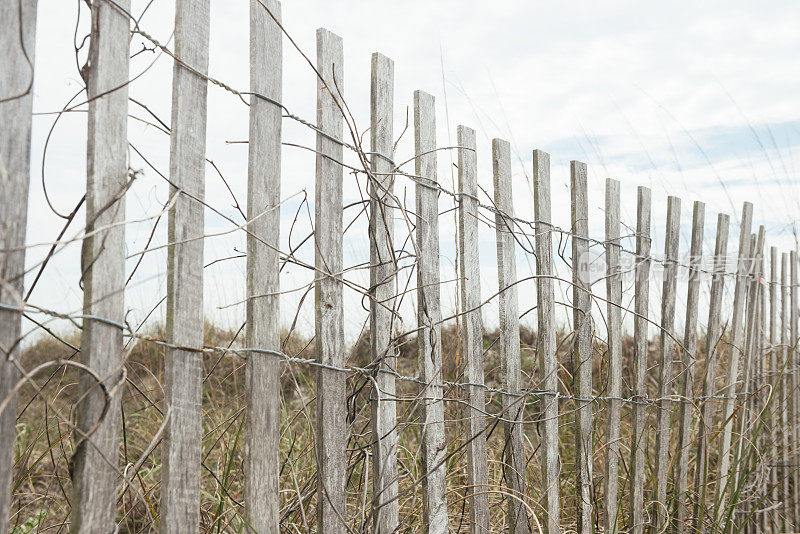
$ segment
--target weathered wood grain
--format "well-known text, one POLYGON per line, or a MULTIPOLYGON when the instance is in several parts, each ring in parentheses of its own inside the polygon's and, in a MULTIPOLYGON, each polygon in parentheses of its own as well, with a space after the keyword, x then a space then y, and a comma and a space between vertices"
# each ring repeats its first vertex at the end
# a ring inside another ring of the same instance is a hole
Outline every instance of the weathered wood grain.
MULTIPOLYGON (((342 38, 325 29, 317 29, 317 69, 321 76, 317 84, 317 126, 321 131, 316 137, 315 228, 315 267, 317 271, 317 280, 315 284, 315 341, 317 361, 322 364, 342 368, 346 363, 343 322, 342 282, 343 190, 342 144, 344 120, 340 106, 344 106, 343 51, 342 38)), ((320 533, 346 533, 346 481, 348 428, 346 421, 346 376, 342 371, 320 368, 317 375, 317 428, 316 443, 317 465, 317 524, 320 533)))
MULTIPOLYGON (((276 0, 250 0, 250 90, 256 94, 250 98, 247 208, 248 224, 246 278, 247 311, 245 336, 247 347, 280 351, 279 259, 282 109, 258 95, 280 102, 282 98, 282 32, 274 18, 281 21, 281 4, 276 0)), ((274 357, 253 352, 248 354, 246 365, 246 405, 245 495, 246 517, 253 531, 259 533, 279 533, 279 458, 281 401, 280 374, 280 361, 274 357)))
POLYGON ((370 141, 372 175, 368 184, 370 199, 370 341, 372 362, 379 371, 374 378, 376 388, 372 397, 373 467, 373 516, 375 533, 394 533, 399 527, 397 452, 397 429, 395 377, 392 373, 396 370, 397 348, 393 340, 393 331, 395 323, 396 259, 394 252, 394 222, 396 203, 393 192, 393 111, 394 65, 392 60, 376 52, 371 59, 370 141))
MULTIPOLYGON (((720 213, 717 220, 717 228, 714 253, 714 259, 705 346, 706 362, 704 370, 703 391, 704 396, 714 395, 716 391, 716 374, 719 357, 722 351, 721 323, 722 313, 722 298, 724 289, 730 217, 726 214, 720 213)), ((696 462, 696 475, 695 486, 697 497, 694 515, 695 527, 702 529, 707 513, 706 499, 709 462, 708 457, 713 430, 713 421, 717 406, 716 402, 707 401, 702 404, 698 435, 696 462)))
POLYGON ((504 430, 505 436, 503 458, 504 479, 511 495, 508 500, 508 531, 514 534, 526 534, 531 531, 527 512, 524 503, 527 497, 526 464, 523 419, 525 403, 525 396, 517 396, 521 390, 521 368, 520 331, 514 227, 514 212, 510 144, 502 139, 492 139, 492 151, 494 194, 494 204, 498 211, 495 215, 499 298, 499 325, 500 337, 499 344, 501 363, 503 371, 503 388, 512 395, 503 395, 504 430))
POLYGON ((547 534, 557 534, 560 530, 560 497, 559 478, 561 466, 559 451, 559 417, 558 376, 559 365, 556 352, 557 347, 556 334, 553 251, 552 232, 550 161, 549 154, 540 150, 533 150, 533 165, 536 261, 538 336, 538 350, 542 377, 541 388, 551 394, 541 397, 543 421, 541 425, 542 445, 542 477, 545 506, 544 529, 547 534))
POLYGON ((768 528, 775 532, 779 531, 781 527, 780 516, 780 499, 779 490, 780 486, 779 473, 779 443, 781 438, 780 413, 782 402, 780 391, 780 378, 783 367, 780 358, 780 343, 778 313, 779 277, 778 252, 777 247, 773 246, 770 249, 769 304, 769 365, 770 405, 769 417, 770 437, 770 454, 773 464, 770 468, 770 496, 771 504, 775 508, 769 512, 768 528))
MULTIPOLYGON (((741 405, 735 414, 737 424, 735 445, 731 470, 732 474, 729 483, 732 487, 730 491, 734 492, 742 488, 742 473, 747 473, 750 456, 754 445, 753 439, 742 439, 755 418, 755 398, 754 381, 757 369, 757 365, 755 361, 758 341, 759 327, 758 322, 759 310, 760 276, 761 278, 760 263, 764 240, 764 225, 761 225, 758 234, 751 237, 748 289, 746 306, 745 341, 742 361, 741 376, 742 389, 747 395, 739 401, 741 405)), ((732 503, 734 518, 726 523, 727 531, 733 532, 736 526, 743 525, 745 517, 736 512, 742 508, 741 499, 732 503)))
POLYGON ((575 451, 577 506, 577 529, 580 534, 589 534, 594 531, 593 466, 593 439, 592 344, 591 289, 588 282, 588 271, 589 265, 587 168, 585 163, 572 160, 570 185, 571 197, 571 216, 573 280, 573 328, 574 332, 573 349, 573 391, 576 398, 576 440, 575 451))
MULTIPOLYGON (((207 80, 185 66, 203 74, 207 73, 209 37, 210 0, 179 0, 176 5, 175 20, 175 49, 183 64, 175 61, 173 77, 170 174, 173 187, 181 191, 169 214, 169 238, 167 296, 167 339, 176 345, 196 349, 202 348, 204 339, 203 285, 204 221, 205 163, 207 92, 207 80)), ((161 495, 160 528, 161 534, 198 531, 200 514, 202 419, 202 355, 197 352, 167 348, 165 357, 166 404, 169 414, 163 442, 163 479, 161 495)))
MULTIPOLYGON (((693 207, 692 231, 689 262, 685 325, 682 354, 682 369, 679 376, 680 386, 680 395, 685 399, 694 398, 695 357, 698 345, 697 326, 700 291, 700 283, 705 215, 705 204, 696 200, 693 207)), ((679 407, 678 423, 679 430, 677 454, 678 456, 675 480, 675 527, 678 533, 688 532, 689 505, 691 500, 687 494, 689 487, 689 472, 691 421, 694 407, 687 402, 680 402, 679 407)))
POLYGON ((423 530, 430 534, 445 534, 449 531, 446 498, 446 477, 445 468, 446 450, 442 380, 441 311, 440 283, 438 189, 437 190, 436 153, 435 104, 433 96, 421 91, 414 91, 415 173, 420 178, 415 187, 416 205, 417 285, 418 345, 421 376, 426 385, 421 395, 424 409, 424 423, 422 431, 423 487, 423 530))
POLYGON ((790 526, 792 506, 790 496, 791 464, 790 449, 791 434, 789 425, 791 388, 789 369, 791 366, 789 344, 789 328, 790 324, 789 305, 789 253, 781 253, 781 273, 780 286, 781 312, 780 351, 781 365, 784 372, 781 378, 781 442, 782 448, 781 453, 781 473, 783 502, 780 508, 783 516, 782 527, 787 530, 790 526))
POLYGON ((467 476, 468 486, 467 490, 471 533, 489 533, 488 464, 486 439, 484 375, 480 283, 480 264, 478 243, 477 165, 475 131, 465 126, 457 126, 458 156, 458 217, 459 263, 461 279, 460 294, 462 315, 461 320, 461 353, 465 360, 466 391, 467 397, 464 412, 466 428, 467 476))
POLYGON ((770 503, 774 508, 769 512, 766 527, 774 532, 779 531, 781 527, 780 520, 780 504, 778 470, 778 463, 780 459, 778 452, 778 444, 780 440, 780 412, 781 406, 780 383, 779 377, 782 370, 779 345, 780 341, 778 334, 778 289, 780 282, 778 278, 778 247, 769 247, 769 350, 768 354, 769 362, 767 381, 770 387, 769 406, 770 455, 773 465, 769 467, 770 503))
POLYGON ((633 433, 631 447, 631 484, 630 497, 631 509, 630 531, 634 534, 642 534, 645 526, 644 479, 646 466, 644 453, 647 418, 645 402, 648 398, 647 384, 648 350, 648 339, 649 283, 651 259, 650 255, 651 243, 651 192, 649 188, 640 186, 637 191, 636 256, 634 318, 634 340, 633 398, 640 402, 633 405, 633 419, 632 423, 633 433))
POLYGON ((658 396, 656 403, 656 486, 655 499, 657 532, 665 528, 669 519, 669 507, 666 499, 669 470, 669 446, 671 430, 670 423, 673 405, 671 398, 673 384, 673 371, 675 344, 673 339, 674 331, 677 278, 677 264, 679 248, 681 200, 669 195, 668 200, 664 259, 663 268, 663 287, 661 297, 660 345, 658 366, 660 370, 658 396))
POLYGON ((792 370, 791 375, 790 421, 792 442, 792 459, 790 459, 792 484, 791 501, 792 501, 791 526, 794 530, 800 527, 800 466, 800 449, 797 444, 800 443, 800 374, 797 369, 800 364, 800 353, 798 349, 799 334, 798 325, 798 307, 800 303, 798 292, 798 255, 796 250, 790 252, 790 299, 789 350, 789 364, 792 370))
POLYGON ((750 247, 750 231, 752 223, 752 204, 746 201, 743 206, 740 229, 737 269, 735 278, 734 303, 731 320, 731 339, 728 348, 728 357, 725 381, 725 386, 721 392, 727 397, 721 400, 722 408, 719 451, 713 520, 717 525, 727 515, 727 493, 732 485, 728 481, 730 470, 732 430, 733 426, 732 418, 738 389, 739 363, 744 351, 744 308, 749 278, 748 274, 750 247))
MULTIPOLYGON (((25 244, 30 173, 30 159, 36 16, 37 0, 0 1, 0 79, 0 148, 0 304, 19 308, 23 298, 23 280, 25 252, 22 248, 25 244)), ((12 391, 19 376, 14 361, 19 359, 20 352, 19 343, 22 313, 0 309, 0 403, 11 395, 11 399, 0 415, 0 533, 9 532, 8 522, 10 513, 11 485, 13 467, 16 413, 16 396, 12 391)))
MULTIPOLYGON (((125 245, 125 229, 120 223, 125 219, 124 193, 128 183, 127 136, 129 57, 129 18, 106 1, 92 4, 92 26, 97 31, 91 35, 88 86, 89 107, 87 149, 86 233, 102 229, 84 241, 82 253, 82 276, 84 292, 84 313, 120 322, 124 321, 125 245)), ((115 530, 116 500, 119 479, 118 454, 121 427, 119 382, 122 376, 123 356, 123 331, 104 322, 86 319, 81 338, 81 361, 105 380, 108 387, 117 387, 108 407, 101 390, 90 376, 83 374, 79 382, 83 400, 76 406, 77 419, 76 450, 74 455, 70 532, 109 532, 115 530), (87 440, 82 434, 97 426, 87 440)), ((130 9, 130 3, 126 1, 119 4, 123 9, 130 9)))
POLYGON ((607 405, 606 432, 606 466, 604 496, 605 518, 605 533, 615 533, 620 530, 618 509, 619 463, 622 380, 622 278, 620 270, 620 185, 619 181, 608 178, 605 185, 605 240, 606 274, 607 324, 607 345, 608 379, 607 394, 610 398, 607 405))

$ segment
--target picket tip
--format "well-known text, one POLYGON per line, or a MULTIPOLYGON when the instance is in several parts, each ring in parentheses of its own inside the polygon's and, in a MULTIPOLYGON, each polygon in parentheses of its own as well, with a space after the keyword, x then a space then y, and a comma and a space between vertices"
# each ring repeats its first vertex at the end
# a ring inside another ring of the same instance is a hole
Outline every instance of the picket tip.
POLYGON ((334 45, 341 46, 343 42, 342 37, 324 27, 319 27, 316 31, 317 40, 319 44, 325 43, 329 45, 334 45))
POLYGON ((510 151, 510 144, 507 140, 500 138, 492 138, 492 146, 493 150, 498 151, 510 151))
POLYGON ((431 94, 423 90, 418 89, 413 92, 414 100, 414 104, 426 104, 433 105, 435 102, 435 97, 431 94))
POLYGON ((394 61, 389 57, 378 51, 372 53, 371 59, 373 66, 382 66, 388 69, 394 69, 394 61))
POLYGON ((278 19, 280 19, 281 12, 282 6, 280 0, 256 0, 256 2, 278 19))

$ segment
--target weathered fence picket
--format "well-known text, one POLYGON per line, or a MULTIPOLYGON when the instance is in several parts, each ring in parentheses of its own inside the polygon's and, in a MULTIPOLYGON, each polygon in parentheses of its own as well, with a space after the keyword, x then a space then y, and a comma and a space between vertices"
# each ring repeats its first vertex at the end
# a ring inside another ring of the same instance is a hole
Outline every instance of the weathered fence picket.
MULTIPOLYGON (((694 397, 695 356, 697 349, 697 329, 698 305, 700 290, 700 273, 702 257, 705 211, 705 204, 696 200, 693 207, 693 216, 688 275, 688 283, 686 305, 686 315, 682 354, 682 369, 679 377, 681 397, 685 400, 694 397)), ((687 491, 689 487, 689 472, 691 420, 693 407, 687 402, 680 402, 678 419, 679 431, 677 450, 678 457, 675 481, 675 493, 676 505, 675 523, 676 531, 682 533, 688 531, 689 504, 690 500, 687 491)))
POLYGON ((622 364, 622 280, 620 266, 620 182, 607 178, 606 183, 605 216, 605 238, 607 311, 608 397, 606 433, 606 462, 604 502, 605 506, 605 533, 616 533, 619 529, 618 504, 618 493, 621 408, 622 364))
POLYGON ((784 252, 781 256, 781 276, 780 280, 781 306, 781 317, 780 352, 781 364, 784 374, 781 381, 781 432, 782 436, 781 443, 782 447, 781 462, 782 468, 780 474, 783 481, 783 490, 784 500, 781 509, 784 519, 781 526, 788 530, 792 517, 792 502, 786 496, 790 495, 790 487, 791 471, 788 467, 791 461, 789 452, 792 441, 790 435, 790 403, 791 394, 790 383, 791 363, 789 346, 789 254, 784 252))
MULTIPOLYGON (((790 278, 789 289, 789 366, 792 371, 791 399, 789 403, 791 410, 790 428, 789 432, 792 438, 791 453, 792 457, 789 461, 789 465, 797 466, 800 459, 800 447, 796 444, 800 443, 800 373, 797 368, 800 363, 798 356, 798 311, 797 307, 800 303, 797 284, 797 250, 789 252, 789 274, 790 278)), ((791 525, 795 530, 800 524, 800 491, 794 490, 792 494, 792 518, 791 525)), ((792 488, 800 488, 800 471, 796 467, 792 472, 792 488)))
POLYGON ((423 491, 423 527, 428 534, 445 534, 449 531, 446 501, 446 475, 445 470, 446 452, 442 374, 441 320, 438 203, 435 110, 434 97, 421 91, 414 92, 415 174, 420 177, 415 186, 416 205, 417 287, 417 312, 419 325, 418 342, 419 358, 422 378, 425 383, 421 396, 424 410, 424 424, 422 430, 423 491))
MULTIPOLYGON (((129 59, 129 18, 110 3, 93 3, 92 8, 92 26, 95 30, 91 36, 89 72, 87 90, 89 101, 86 208, 87 224, 81 259, 85 316, 81 340, 81 362, 94 371, 115 394, 108 397, 91 375, 82 372, 79 386, 84 395, 76 410, 78 416, 73 473, 71 532, 114 531, 117 490, 119 483, 117 460, 121 429, 120 400, 123 377, 123 329, 95 317, 122 323, 124 319, 125 252, 125 210, 124 195, 129 185, 127 157, 128 144, 127 131, 129 59)), ((120 1, 121 9, 129 9, 130 1, 120 1)))
POLYGON ((347 364, 344 344, 342 267, 343 197, 343 134, 344 120, 342 107, 344 102, 343 53, 342 38, 325 29, 318 29, 317 34, 317 113, 315 203, 315 340, 317 362, 327 367, 319 367, 317 377, 317 432, 315 442, 317 458, 317 524, 320 532, 343 533, 347 531, 346 514, 346 447, 348 439, 346 416, 346 374, 339 370, 347 364))
POLYGON ((639 186, 637 192, 636 260, 635 277, 634 328, 633 398, 637 401, 632 409, 631 478, 630 503, 630 529, 633 534, 642 534, 645 526, 644 493, 646 430, 647 419, 645 402, 648 398, 647 383, 648 351, 648 328, 650 259, 651 241, 650 233, 651 225, 651 192, 649 188, 639 186))
MULTIPOLYGON (((748 277, 748 288, 746 305, 745 338, 743 350, 741 376, 741 385, 743 392, 746 396, 745 401, 738 413, 734 414, 735 420, 738 424, 733 445, 733 461, 731 465, 732 476, 729 481, 731 492, 741 491, 743 486, 743 477, 747 472, 747 463, 752 441, 743 439, 745 429, 749 427, 754 413, 753 404, 755 399, 753 387, 754 370, 755 366, 753 361, 757 343, 760 278, 760 259, 764 238, 763 225, 751 238, 748 277)), ((741 518, 738 513, 740 509, 737 502, 731 509, 732 517, 725 525, 729 532, 733 531, 735 526, 741 524, 741 518)))
POLYGON ((731 339, 727 352, 728 358, 725 385, 721 392, 726 397, 722 399, 721 431, 722 435, 719 445, 718 474, 716 486, 713 521, 718 524, 726 520, 727 494, 731 485, 729 479, 732 433, 733 423, 732 419, 739 382, 739 362, 743 352, 744 308, 747 288, 750 247, 750 232, 752 221, 752 204, 746 201, 743 206, 740 227, 738 259, 735 281, 733 310, 730 325, 731 339))
POLYGON ((13 309, 22 307, 24 299, 23 275, 25 270, 25 244, 30 174, 31 133, 37 0, 0 3, 0 72, 0 116, 3 131, 0 135, 0 227, 0 282, 0 304, 12 309, 0 309, 0 402, 10 399, 0 413, 0 533, 9 532, 12 475, 14 463, 14 448, 17 404, 14 389, 20 375, 17 366, 20 354, 21 312, 13 309))
MULTIPOLYGON (((766 245, 762 250, 759 263, 760 267, 758 314, 758 326, 757 347, 755 354, 757 365, 757 379, 753 381, 753 387, 752 391, 756 392, 754 411, 754 419, 752 428, 758 428, 768 422, 767 415, 765 408, 766 395, 768 388, 766 380, 767 362, 768 357, 766 343, 767 292, 766 277, 766 245)), ((754 445, 751 449, 751 454, 763 454, 766 458, 769 454, 767 447, 769 443, 769 426, 762 426, 763 430, 757 434, 754 445)), ((768 488, 771 468, 767 465, 765 470, 764 477, 765 486, 758 489, 757 495, 766 502, 768 495, 768 488)), ((756 524, 760 523, 761 530, 767 531, 768 527, 769 512, 762 508, 756 514, 756 524)), ((752 455, 747 461, 753 460, 752 455)))
MULTIPOLYGON (((281 21, 281 4, 276 0, 250 0, 250 89, 253 94, 250 99, 249 118, 247 213, 248 222, 246 278, 247 303, 245 335, 246 347, 267 351, 281 351, 280 332, 279 280, 280 260, 279 250, 280 218, 282 109, 272 101, 280 102, 282 95, 282 32, 276 21, 281 21)), ((245 497, 246 515, 251 528, 258 533, 277 533, 279 529, 279 472, 280 418, 281 414, 280 361, 268 353, 250 351, 246 363, 246 405, 245 497)))
POLYGON ((551 197, 550 162, 549 154, 540 150, 533 150, 533 165, 536 261, 538 338, 539 363, 541 372, 541 387, 548 394, 541 398, 542 436, 542 477, 546 516, 544 520, 546 534, 557 534, 560 530, 560 494, 559 479, 561 468, 561 460, 559 450, 559 413, 558 378, 559 364, 556 352, 557 346, 555 312, 554 279, 551 197))
POLYGON ((203 348, 204 337, 203 285, 205 161, 207 87, 210 23, 210 0, 179 0, 176 5, 175 20, 175 51, 182 61, 174 63, 172 110, 170 176, 172 191, 177 197, 169 215, 169 231, 167 309, 167 338, 170 343, 195 350, 167 348, 165 362, 167 420, 164 436, 164 476, 161 495, 160 529, 163 534, 199 530, 200 507, 202 420, 202 354, 196 350, 203 348))
POLYGON ((770 249, 770 274, 768 283, 769 303, 769 354, 768 377, 770 406, 769 411, 770 445, 770 456, 773 461, 769 471, 770 499, 774 507, 769 514, 769 520, 766 526, 774 532, 780 530, 779 483, 779 473, 778 464, 780 460, 779 452, 780 426, 780 412, 781 400, 780 389, 782 366, 780 360, 778 310, 778 254, 777 247, 773 246, 770 249))
POLYGON ((372 401, 373 457, 373 521, 376 532, 395 532, 399 524, 397 449, 396 387, 395 380, 397 349, 393 339, 393 327, 395 323, 396 261, 394 250, 394 216, 395 211, 393 163, 393 108, 394 64, 389 58, 375 52, 371 59, 370 141, 372 175, 369 180, 370 210, 369 230, 370 246, 370 344, 372 361, 378 371, 374 378, 375 388, 372 401))
MULTIPOLYGON (((726 214, 718 214, 714 254, 714 262, 713 266, 705 348, 706 359, 702 395, 708 397, 716 393, 717 367, 722 348, 722 332, 721 328, 722 314, 722 299, 725 281, 730 217, 726 214)), ((695 488, 697 497, 694 515, 695 527, 702 528, 707 517, 706 508, 707 485, 704 481, 708 480, 709 457, 708 453, 711 443, 714 413, 717 407, 715 403, 707 402, 702 404, 698 435, 696 462, 696 481, 695 488)))
POLYGON ((571 223, 573 278, 573 328, 574 332, 573 349, 573 392, 576 398, 576 434, 575 457, 576 486, 578 506, 578 533, 583 534, 591 534, 594 529, 594 506, 592 472, 593 474, 593 422, 592 361, 593 349, 592 344, 591 289, 588 282, 590 261, 589 257, 588 222, 587 164, 572 160, 570 177, 571 205, 571 223))
POLYGON ((527 497, 526 462, 523 421, 526 396, 521 395, 521 363, 520 330, 516 265, 514 215, 510 144, 502 139, 492 139, 492 151, 495 215, 497 249, 500 350, 501 364, 503 368, 503 387, 509 394, 503 396, 504 430, 505 438, 503 456, 504 477, 508 488, 508 520, 509 532, 516 534, 526 534, 531 532, 525 502, 527 497))
POLYGON ((461 308, 463 315, 461 319, 461 353, 465 361, 466 394, 467 400, 464 410, 466 429, 467 473, 469 504, 470 529, 474 534, 489 533, 488 465, 486 439, 483 343, 483 332, 481 316, 480 269, 478 242, 477 164, 475 131, 465 126, 458 126, 457 133, 458 147, 458 202, 460 287, 461 308))
POLYGON ((680 226, 680 198, 669 196, 668 201, 664 258, 663 267, 663 287, 661 297, 660 343, 658 367, 660 370, 658 396, 656 403, 656 483, 655 502, 657 531, 666 528, 669 511, 667 500, 667 487, 669 471, 670 426, 673 403, 671 398, 675 343, 673 338, 674 330, 680 226))

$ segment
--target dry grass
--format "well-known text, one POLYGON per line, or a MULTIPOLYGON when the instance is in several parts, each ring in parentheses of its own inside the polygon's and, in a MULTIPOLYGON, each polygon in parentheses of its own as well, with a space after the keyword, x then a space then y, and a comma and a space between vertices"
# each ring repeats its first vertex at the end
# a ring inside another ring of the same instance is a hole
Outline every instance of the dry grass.
MULTIPOLYGON (((69 421, 75 421, 74 407, 79 397, 75 372, 64 368, 36 378, 43 395, 36 395, 31 385, 21 392, 18 412, 12 532, 65 532, 69 520, 70 462, 73 450, 69 421)), ((208 354, 204 357, 203 444, 203 480, 201 523, 203 532, 244 532, 243 502, 244 360, 231 355, 208 354)), ((118 517, 120 532, 156 532, 159 505, 160 447, 156 447, 135 473, 131 469, 146 451, 162 422, 163 347, 141 341, 133 350, 127 364, 128 382, 123 392, 123 432, 119 467, 134 483, 119 492, 118 517)), ((304 366, 284 365, 282 378, 281 505, 283 532, 315 531, 314 387, 313 373, 304 366)), ((352 430, 349 445, 348 518, 355 532, 371 531, 370 501, 371 497, 369 399, 369 382, 359 374, 348 378, 348 419, 352 430)), ((417 401, 418 388, 414 383, 398 382, 400 430, 400 508, 402 532, 419 532, 421 521, 420 405, 417 401)), ((449 459, 447 463, 448 504, 453 532, 467 532, 468 522, 460 392, 452 389, 445 391, 449 459)), ((491 515, 493 528, 501 532, 506 522, 507 497, 502 478, 503 426, 488 418, 488 437, 491 515)), ((562 521, 567 530, 575 525, 570 510, 575 510, 572 404, 567 400, 561 405, 562 521)), ((542 520, 538 408, 532 397, 525 408, 529 493, 526 500, 538 519, 542 520)), ((23 353, 26 369, 45 360, 76 357, 74 349, 52 338, 44 338, 23 353)), ((445 379, 459 381, 461 370, 457 331, 453 326, 443 332, 445 379)), ((595 498, 598 511, 602 508, 602 479, 604 426, 603 403, 598 403, 595 438, 595 498)), ((536 390, 535 333, 522 330, 523 383, 536 390)), ((487 385, 501 387, 501 366, 495 345, 498 333, 485 334, 487 385)), ((413 337, 400 346, 399 371, 408 376, 417 375, 416 343, 413 337)), ((569 392, 571 370, 568 333, 559 333, 562 391, 569 392)), ((623 525, 627 523, 629 440, 622 443, 621 505, 623 525)), ((236 333, 206 325, 206 345, 238 346, 236 333)), ((288 355, 312 358, 314 353, 313 342, 293 334, 283 348, 288 355)), ((606 376, 604 345, 595 343, 595 391, 602 395, 606 376)), ((368 339, 366 335, 351 349, 350 364, 362 366, 369 363, 368 339)), ((502 411, 500 395, 487 395, 487 411, 496 414, 502 411)), ((625 339, 625 378, 630 376, 633 340, 625 339)), ((630 435, 628 407, 623 408, 622 438, 630 435)), ((68 343, 78 347, 80 337, 74 333, 63 336, 68 343)), ((654 439, 651 434, 645 447, 649 459, 654 439)), ((656 391, 655 370, 651 370, 651 391, 656 391)))

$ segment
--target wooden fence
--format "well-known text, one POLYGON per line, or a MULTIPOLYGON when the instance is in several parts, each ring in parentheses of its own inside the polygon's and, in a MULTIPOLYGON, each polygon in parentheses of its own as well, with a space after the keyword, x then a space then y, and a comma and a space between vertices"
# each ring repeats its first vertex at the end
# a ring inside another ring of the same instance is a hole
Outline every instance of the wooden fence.
POLYGON ((53 312, 26 302, 24 286, 36 0, 1 0, 0 7, 0 342, 4 356, 0 369, 0 533, 10 529, 17 392, 49 369, 71 365, 81 373, 81 398, 74 427, 70 527, 72 532, 114 532, 119 494, 139 465, 120 470, 120 391, 125 381, 126 338, 163 346, 165 391, 158 529, 163 532, 200 531, 203 353, 226 351, 203 343, 203 272, 206 100, 209 83, 249 100, 250 128, 247 190, 246 341, 235 353, 246 358, 244 504, 247 527, 254 532, 282 531, 281 464, 281 371, 289 363, 313 375, 315 400, 316 519, 309 520, 318 532, 395 531, 545 532, 782 531, 800 528, 798 493, 798 257, 765 246, 764 226, 754 229, 750 202, 736 216, 739 241, 734 262, 728 262, 729 216, 718 215, 713 256, 704 259, 705 205, 693 202, 690 240, 681 242, 681 199, 668 197, 663 259, 652 255, 651 190, 637 189, 636 228, 629 232, 620 225, 622 185, 612 178, 605 182, 605 236, 591 237, 587 164, 570 163, 571 228, 561 229, 552 222, 550 155, 538 149, 532 155, 533 214, 515 214, 510 144, 500 138, 483 147, 472 128, 458 126, 456 147, 438 146, 434 97, 420 90, 413 94, 414 173, 395 161, 394 62, 379 53, 372 56, 369 150, 364 150, 345 99, 342 38, 324 29, 317 31, 317 116, 313 124, 294 115, 281 103, 284 32, 277 0, 250 1, 250 91, 238 91, 208 75, 209 0, 177 0, 174 51, 141 33, 174 59, 165 340, 142 337, 125 323, 125 193, 130 186, 127 127, 131 19, 129 0, 92 2, 93 29, 87 87, 88 121, 86 219, 82 259, 84 303, 79 361, 56 360, 31 370, 19 364, 22 315, 53 312), (280 268, 288 255, 280 250, 281 122, 298 119, 316 132, 314 264, 315 360, 285 354, 281 346, 280 268), (369 366, 359 367, 349 361, 344 329, 343 190, 346 153, 355 154, 369 183, 369 366), (363 488, 368 514, 353 515, 348 376, 363 376, 370 387, 370 485, 363 488), (442 318, 439 197, 452 197, 457 208, 458 314, 442 318), (496 227, 498 288, 481 288, 478 228, 482 223, 496 227), (419 409, 419 464, 413 469, 397 459, 405 427, 398 406, 406 402, 419 409), (457 323, 461 373, 447 376, 443 360, 443 328, 457 323), (446 189, 437 178, 437 158, 443 149, 457 152, 457 191, 446 189), (499 301, 498 347, 485 346, 483 294, 499 301), (537 310, 534 354, 520 349, 520 308, 537 310), (411 243, 417 289, 397 286, 402 242, 411 243), (485 150, 493 160, 493 196, 482 202, 476 154, 485 150), (416 326, 401 333, 397 300, 406 292, 416 293, 416 326), (535 299, 517 274, 518 251, 535 256, 535 299), (400 371, 399 345, 416 338, 418 377, 400 371), (603 252, 605 293, 596 292, 586 274, 596 250, 603 252), (414 185, 415 207, 407 210, 395 190, 399 179, 414 185), (486 381, 488 350, 499 350, 501 381, 486 381), (659 303, 652 302, 651 275, 657 265, 664 274, 659 303), (684 308, 677 309, 680 270, 689 274, 684 308), (572 311, 568 335, 555 315, 563 305, 572 311), (556 302, 556 285, 571 286, 571 303, 556 302), (699 295, 711 286, 704 329, 699 295), (571 264, 572 278, 558 275, 559 257, 571 264), (734 291, 733 308, 723 307, 723 292, 734 291), (651 350, 648 332, 658 330, 658 347, 651 350), (454 487, 450 474, 462 470, 463 483, 454 487), (502 434, 502 448, 491 447, 489 437, 502 434), (635 251, 624 248, 624 238, 634 238, 635 251), (499 483, 490 466, 502 463, 499 483), (632 337, 623 325, 632 318, 632 337))

